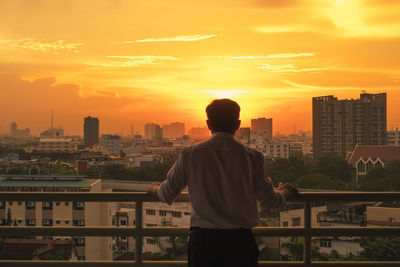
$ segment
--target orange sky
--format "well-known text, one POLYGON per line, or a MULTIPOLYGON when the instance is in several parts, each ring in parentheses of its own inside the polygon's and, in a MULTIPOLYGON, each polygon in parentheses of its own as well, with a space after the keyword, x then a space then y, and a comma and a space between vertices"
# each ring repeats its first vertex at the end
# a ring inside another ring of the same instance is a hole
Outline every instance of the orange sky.
POLYGON ((68 134, 82 134, 83 117, 90 115, 99 117, 103 133, 129 133, 132 122, 136 131, 142 131, 144 122, 154 122, 162 124, 174 121, 186 122, 187 128, 204 125, 204 108, 213 98, 230 97, 238 101, 242 108, 242 120, 245 127, 253 117, 274 117, 274 132, 290 133, 296 124, 296 129, 311 130, 311 96, 334 94, 340 98, 357 98, 362 90, 372 93, 388 92, 388 128, 400 126, 400 15, 400 0, 237 0, 156 0, 137 1, 127 0, 36 0, 0 0, 0 132, 7 132, 10 121, 16 121, 20 128, 30 127, 35 135, 50 126, 50 110, 54 109, 56 126, 62 125, 68 134))

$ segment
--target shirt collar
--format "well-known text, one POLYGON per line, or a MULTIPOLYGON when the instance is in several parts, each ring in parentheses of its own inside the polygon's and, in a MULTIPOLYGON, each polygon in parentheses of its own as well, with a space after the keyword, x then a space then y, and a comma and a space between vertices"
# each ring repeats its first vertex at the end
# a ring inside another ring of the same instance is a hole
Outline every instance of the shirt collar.
POLYGON ((219 132, 215 132, 212 136, 212 138, 222 137, 223 138, 230 138, 234 139, 234 135, 226 132, 221 132, 221 131, 219 132))

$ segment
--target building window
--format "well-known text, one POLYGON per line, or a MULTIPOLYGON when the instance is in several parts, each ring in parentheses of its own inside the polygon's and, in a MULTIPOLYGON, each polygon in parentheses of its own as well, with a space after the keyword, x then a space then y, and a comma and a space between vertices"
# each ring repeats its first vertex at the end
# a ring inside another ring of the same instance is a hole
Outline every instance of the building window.
POLYGON ((76 210, 84 210, 84 202, 73 202, 73 209, 76 210))
POLYGON ((155 215, 155 210, 150 209, 146 209, 146 215, 155 215))
POLYGON ((364 162, 360 161, 359 161, 357 165, 357 171, 360 172, 365 172, 365 166, 364 162))
POLYGON ((27 201, 26 204, 27 205, 25 205, 27 210, 34 210, 35 208, 35 202, 29 201, 27 201))
POLYGON ((18 202, 18 206, 21 206, 22 204, 22 202, 18 202))
POLYGON ((75 238, 75 242, 76 246, 84 246, 85 244, 85 238, 75 238))
POLYGON ((52 210, 52 202, 42 202, 42 209, 45 210, 52 210))
POLYGON ((71 222, 69 220, 65 220, 64 222, 65 224, 69 224, 71 222))
POLYGON ((84 261, 85 260, 85 256, 78 256, 78 260, 80 260, 84 261))
POLYGON ((147 244, 151 245, 155 245, 156 243, 157 242, 153 239, 147 238, 146 241, 147 244))
POLYGON ((56 202, 56 206, 60 206, 60 202, 56 202))
POLYGON ((160 210, 159 212, 159 216, 166 216, 167 212, 163 210, 160 210))
POLYGON ((29 226, 35 226, 36 224, 35 219, 27 219, 26 221, 26 225, 29 226))
POLYGON ((0 225, 5 225, 5 219, 0 219, 0 225))
POLYGON ((14 205, 13 204, 13 202, 9 201, 8 204, 10 206, 14 205))
POLYGON ((190 216, 191 214, 191 212, 184 212, 185 217, 186 216, 190 216))
POLYGON ((389 217, 388 220, 390 223, 395 223, 396 221, 394 217, 389 217))
POLYGON ((65 206, 69 206, 69 202, 65 202, 65 204, 64 202, 65 206))
POLYGON ((83 220, 73 220, 73 225, 76 226, 85 226, 85 221, 83 220))
POLYGON ((120 220, 120 225, 127 225, 127 221, 125 220, 120 220))
POLYGON ((62 222, 60 220, 56 220, 56 224, 60 224, 62 222))
POLYGON ((172 217, 181 218, 181 212, 172 212, 172 217))
POLYGON ((366 165, 366 170, 367 172, 373 168, 374 166, 371 160, 369 160, 366 165))
POLYGON ((5 202, 4 201, 0 201, 0 209, 5 209, 5 202))
POLYGON ((283 221, 282 224, 283 227, 288 227, 288 221, 283 221))
POLYGON ((301 218, 299 217, 295 218, 293 218, 292 221, 292 226, 300 226, 301 224, 301 218))
POLYGON ((332 240, 330 239, 321 239, 320 242, 320 247, 322 247, 331 248, 332 246, 332 240))
POLYGON ((43 219, 42 221, 42 225, 45 226, 52 226, 53 225, 53 221, 49 219, 43 219))

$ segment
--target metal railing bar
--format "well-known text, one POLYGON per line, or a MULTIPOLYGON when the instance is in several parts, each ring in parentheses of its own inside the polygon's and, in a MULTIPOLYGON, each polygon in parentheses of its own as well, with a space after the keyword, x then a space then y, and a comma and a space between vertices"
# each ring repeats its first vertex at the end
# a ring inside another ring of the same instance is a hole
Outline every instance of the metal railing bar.
POLYGON ((305 232, 304 239, 304 263, 307 265, 311 263, 311 227, 312 229, 311 222, 311 202, 307 200, 306 200, 304 204, 304 228, 305 232))
MULTIPOLYGON (((143 261, 142 263, 138 263, 131 261, 42 261, 14 260, 8 261, 0 260, 0 266, 9 267, 36 267, 40 266, 49 267, 75 267, 79 266, 88 267, 95 267, 99 266, 104 267, 108 266, 117 267, 127 266, 142 267, 158 267, 162 266, 169 267, 178 267, 187 266, 187 261, 143 261)), ((291 262, 277 261, 259 262, 259 266, 273 266, 286 267, 303 266, 324 267, 378 267, 392 267, 399 266, 400 262, 396 261, 391 262, 387 261, 370 261, 366 262, 360 261, 346 261, 324 262, 312 262, 309 266, 302 262, 295 261, 291 262)))
MULTIPOLYGON (((0 226, 0 236, 13 236, 17 237, 30 236, 150 236, 188 236, 190 232, 189 228, 177 227, 153 228, 115 227, 54 227, 48 226, 44 227, 22 226, 0 226)), ((382 227, 342 228, 313 228, 309 231, 303 228, 291 227, 256 227, 251 230, 257 236, 285 237, 292 236, 305 236, 309 234, 312 237, 335 236, 351 236, 355 237, 362 236, 400 236, 400 227, 382 227)))
POLYGON ((138 230, 139 235, 136 236, 135 243, 135 259, 136 263, 141 263, 142 261, 142 253, 143 239, 143 235, 139 231, 143 231, 142 226, 143 228, 143 215, 142 217, 143 211, 143 203, 140 201, 136 201, 135 208, 135 223, 136 229, 134 230, 138 230))
MULTIPOLYGON (((144 192, 12 192, 6 191, 8 192, 0 192, 0 201, 74 201, 97 202, 133 202, 137 201, 148 202, 159 202, 159 200, 154 197, 148 195, 144 192)), ((297 202, 306 201, 316 202, 343 201, 391 201, 400 200, 400 192, 308 192, 306 193, 302 192, 297 202)), ((183 193, 175 200, 178 202, 186 202, 190 201, 188 193, 183 193)))

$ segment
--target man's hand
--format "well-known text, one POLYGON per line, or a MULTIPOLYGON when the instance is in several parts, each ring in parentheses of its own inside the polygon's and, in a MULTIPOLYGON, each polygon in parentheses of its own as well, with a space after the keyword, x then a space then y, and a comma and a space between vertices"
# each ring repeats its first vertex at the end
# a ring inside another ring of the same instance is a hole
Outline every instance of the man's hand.
POLYGON ((284 183, 286 184, 280 183, 279 184, 279 189, 288 201, 289 200, 295 199, 299 197, 299 193, 297 188, 290 183, 284 183))
POLYGON ((154 196, 158 198, 157 193, 157 192, 161 185, 161 182, 155 182, 153 183, 148 187, 147 192, 148 195, 154 196))

